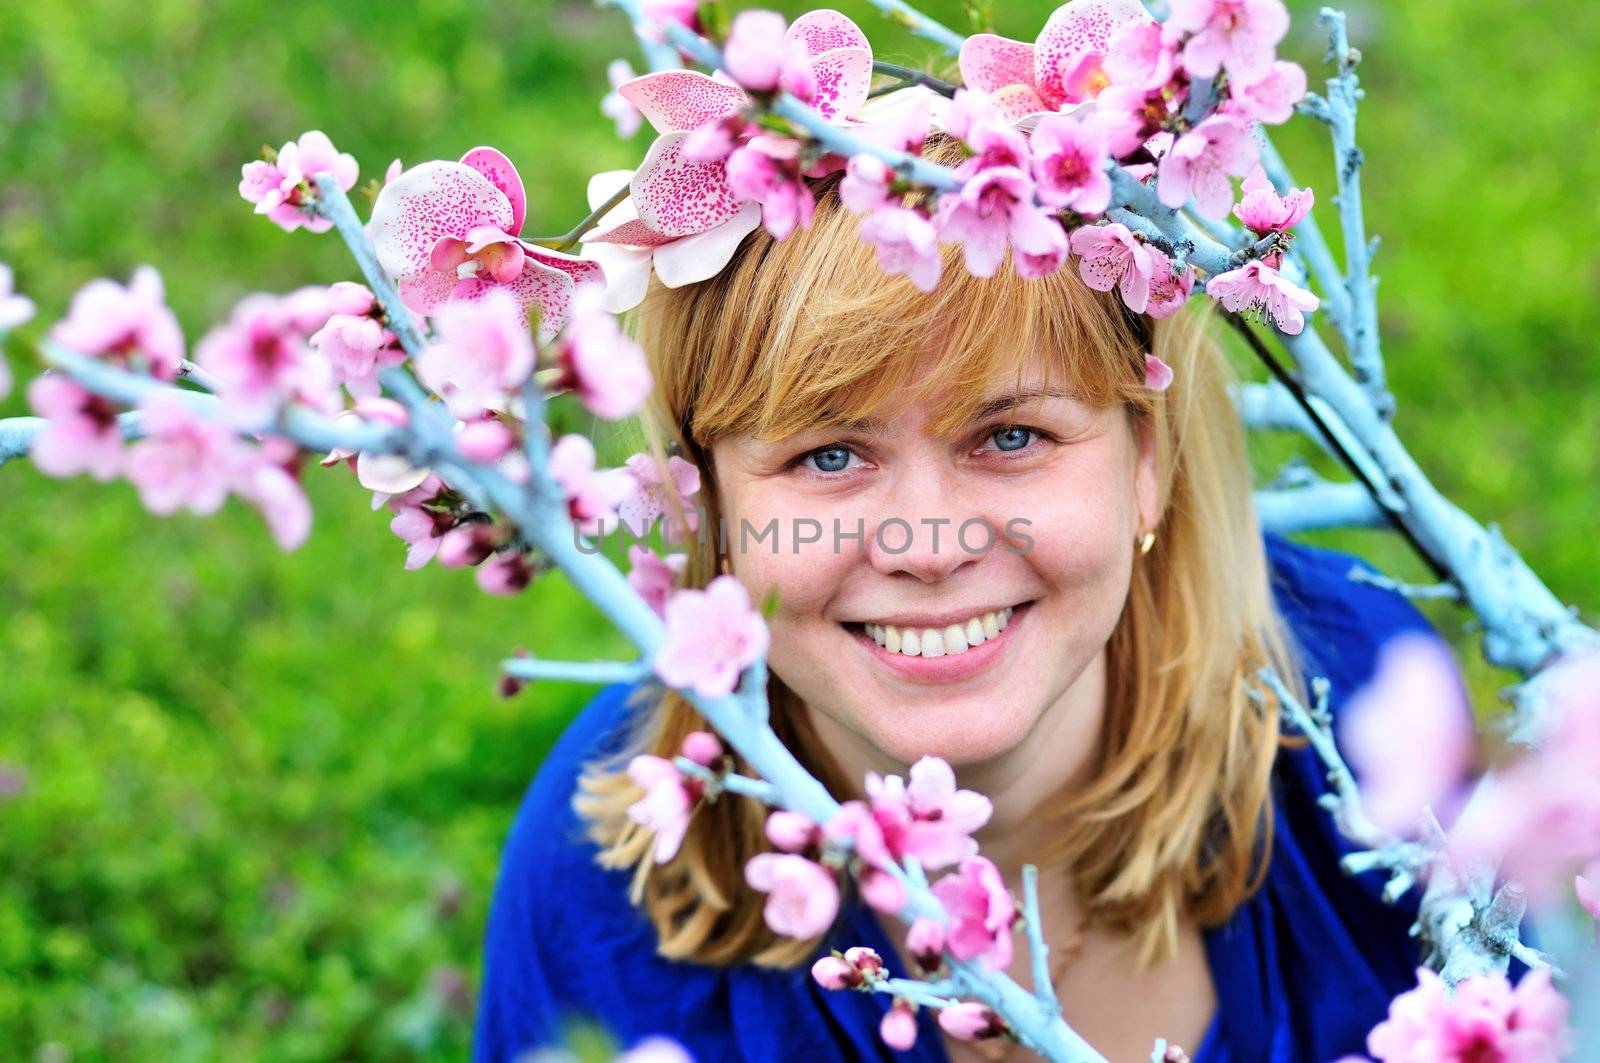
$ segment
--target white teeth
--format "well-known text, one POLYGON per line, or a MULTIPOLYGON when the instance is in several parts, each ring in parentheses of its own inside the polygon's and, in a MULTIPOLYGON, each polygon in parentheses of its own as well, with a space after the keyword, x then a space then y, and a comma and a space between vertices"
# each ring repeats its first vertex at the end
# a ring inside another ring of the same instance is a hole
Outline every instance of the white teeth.
POLYGON ((988 612, 960 624, 952 624, 944 628, 903 629, 891 624, 864 623, 864 630, 879 645, 889 652, 910 656, 933 657, 957 654, 996 638, 1006 627, 1015 611, 1013 606, 996 612, 988 612))

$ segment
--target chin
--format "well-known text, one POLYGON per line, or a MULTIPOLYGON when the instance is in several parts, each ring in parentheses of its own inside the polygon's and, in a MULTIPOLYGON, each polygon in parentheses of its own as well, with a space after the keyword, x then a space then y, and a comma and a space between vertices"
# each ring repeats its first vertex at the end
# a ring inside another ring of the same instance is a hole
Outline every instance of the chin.
POLYGON ((909 765, 926 755, 940 758, 957 768, 980 764, 1006 756, 1025 742, 1039 714, 1017 708, 1029 703, 1022 699, 1008 700, 1009 708, 1001 709, 993 698, 985 698, 975 702, 958 701, 934 706, 905 706, 916 710, 899 719, 887 720, 880 715, 864 718, 856 728, 874 746, 890 759, 909 765))

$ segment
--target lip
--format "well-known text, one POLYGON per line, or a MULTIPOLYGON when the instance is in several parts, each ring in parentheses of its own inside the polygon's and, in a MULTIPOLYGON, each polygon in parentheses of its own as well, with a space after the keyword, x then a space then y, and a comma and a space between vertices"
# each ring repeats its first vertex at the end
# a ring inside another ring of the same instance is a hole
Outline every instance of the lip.
POLYGON ((902 678, 921 683, 948 683, 972 677, 991 667, 999 660, 1013 640, 1015 631, 1026 621, 1034 602, 1030 601, 1016 606, 1006 628, 996 637, 958 654, 930 658, 891 653, 881 646, 860 627, 850 627, 845 629, 880 665, 889 669, 902 678))

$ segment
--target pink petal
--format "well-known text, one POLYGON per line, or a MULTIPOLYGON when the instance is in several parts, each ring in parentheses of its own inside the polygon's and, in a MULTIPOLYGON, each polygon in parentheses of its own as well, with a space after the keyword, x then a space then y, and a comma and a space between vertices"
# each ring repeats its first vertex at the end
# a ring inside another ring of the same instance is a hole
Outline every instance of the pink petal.
POLYGON ((526 199, 523 182, 517 170, 507 156, 494 147, 482 146, 470 151, 461 158, 461 163, 478 171, 505 195, 511 207, 512 215, 511 223, 505 230, 512 235, 519 234, 525 219, 526 209, 526 199))
POLYGON ((674 240, 656 249, 654 256, 654 267, 657 276, 666 287, 673 288, 705 280, 720 272, 731 258, 745 236, 759 225, 761 216, 760 203, 745 203, 733 218, 704 232, 674 240))
POLYGON ((638 219, 634 218, 610 229, 597 231, 586 237, 585 243, 601 243, 616 244, 634 247, 653 247, 671 243, 676 238, 664 235, 655 231, 638 219))
POLYGON ((855 113, 867 100, 872 73, 872 54, 869 48, 862 47, 835 48, 816 56, 812 62, 812 70, 817 88, 811 102, 814 109, 830 120, 855 113))
POLYGON ((547 342, 564 327, 569 315, 572 301, 573 280, 567 273, 538 261, 532 254, 525 257, 523 271, 509 283, 501 285, 489 280, 474 277, 459 282, 452 295, 453 299, 475 300, 483 298, 496 289, 506 289, 515 296, 525 321, 531 318, 529 307, 536 307, 538 312, 540 342, 547 342))
POLYGON ((968 88, 992 94, 1007 85, 1020 84, 1032 87, 1034 76, 1034 45, 986 33, 970 36, 963 42, 959 56, 959 68, 963 81, 968 88))
POLYGON ((691 131, 709 122, 742 110, 750 101, 744 90, 696 71, 670 70, 646 74, 618 85, 617 92, 641 112, 659 133, 691 131))
POLYGON ((508 197, 476 170, 460 163, 433 161, 408 170, 380 190, 368 226, 380 264, 399 281, 432 271, 428 261, 441 236, 464 237, 468 229, 487 224, 508 230, 514 217, 508 197))
POLYGON ((1042 98, 1048 103, 1079 102, 1084 96, 1068 91, 1067 78, 1080 65, 1086 53, 1106 54, 1110 35, 1122 25, 1135 19, 1151 21, 1139 0, 1072 0, 1053 12, 1039 36, 1034 56, 1033 82, 1042 98))
POLYGON ((1049 112, 1051 109, 1030 85, 1022 84, 1013 84, 1002 88, 992 93, 990 98, 992 102, 1006 120, 1014 123, 1030 114, 1049 112))
POLYGON ((697 165, 686 162, 681 156, 681 145, 689 133, 666 133, 656 139, 631 182, 632 196, 640 220, 662 234, 675 237, 701 233, 736 216, 743 205, 735 199, 726 179, 726 165, 721 162, 697 165))
POLYGON ((787 40, 801 40, 809 55, 816 56, 836 48, 861 48, 870 51, 870 43, 855 22, 840 12, 829 9, 821 9, 804 13, 790 25, 785 34, 787 40))
POLYGON ((597 262, 577 256, 534 245, 524 243, 522 246, 527 255, 545 266, 560 270, 568 274, 576 284, 594 283, 599 284, 604 282, 603 268, 597 262))

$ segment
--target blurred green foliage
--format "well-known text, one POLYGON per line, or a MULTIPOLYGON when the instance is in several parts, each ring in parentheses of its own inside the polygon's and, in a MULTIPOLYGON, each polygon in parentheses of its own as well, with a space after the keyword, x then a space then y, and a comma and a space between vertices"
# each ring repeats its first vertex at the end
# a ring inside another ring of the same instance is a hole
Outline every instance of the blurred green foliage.
MULTIPOLYGON (((458 1058, 467 1047, 480 941, 501 838, 543 753, 590 691, 550 685, 505 701, 494 694, 497 661, 520 643, 569 660, 623 656, 622 642, 557 578, 511 601, 486 597, 460 572, 401 572, 402 549, 345 474, 307 471, 318 527, 299 553, 279 554, 252 513, 232 503, 217 519, 154 519, 125 486, 47 480, 20 462, 0 474, 0 1042, 10 1058, 458 1058)), ((560 232, 581 216, 587 175, 636 162, 649 133, 621 143, 597 110, 611 56, 637 57, 621 16, 577 2, 158 0, 0 3, 0 255, 42 310, 5 353, 22 380, 37 366, 28 346, 85 280, 155 263, 192 340, 243 294, 354 276, 337 238, 281 233, 235 194, 240 163, 308 128, 322 128, 377 177, 396 154, 410 164, 494 143, 518 162, 530 188, 529 231, 560 232)), ((1368 228, 1381 236, 1382 324, 1401 437, 1450 498, 1504 531, 1559 596, 1592 609, 1600 599, 1591 535, 1600 428, 1600 360, 1596 360, 1600 155, 1573 122, 1592 94, 1600 10, 1590 5, 1366 4, 1349 9, 1368 96, 1361 123, 1368 228)), ((1301 120, 1277 138, 1301 181, 1316 186, 1323 225, 1337 233, 1324 131, 1301 120)), ((1373 531, 1310 536, 1365 555, 1398 577, 1425 576, 1397 538, 1373 531)), ((924 63, 930 48, 855 1, 839 5, 867 28, 882 58, 924 63)), ((1297 22, 1283 50, 1321 80, 1315 5, 1293 4, 1297 22)), ((1484 700, 1505 680, 1480 662, 1457 611, 1429 608, 1462 649, 1484 700)), ((998 12, 998 31, 1031 38, 1052 4, 1016 2, 998 12)), ((1257 443, 1263 471, 1286 452, 1281 440, 1257 443)), ((929 10, 967 29, 957 2, 929 10)), ((18 388, 0 415, 26 412, 18 388)))

